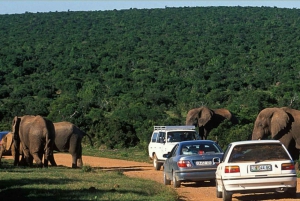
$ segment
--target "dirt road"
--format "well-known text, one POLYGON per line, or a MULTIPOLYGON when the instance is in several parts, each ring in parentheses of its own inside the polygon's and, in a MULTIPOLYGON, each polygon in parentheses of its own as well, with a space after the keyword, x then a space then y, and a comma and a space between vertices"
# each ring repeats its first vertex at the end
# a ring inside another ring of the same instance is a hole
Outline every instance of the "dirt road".
MULTIPOLYGON (((83 156, 83 163, 92 167, 99 167, 105 170, 118 170, 122 171, 126 175, 130 177, 138 177, 153 180, 163 184, 163 172, 154 170, 151 164, 145 163, 128 161, 124 160, 111 159, 95 157, 87 156, 83 156)), ((222 199, 216 197, 215 186, 212 186, 209 182, 205 182, 198 184, 192 183, 183 183, 180 188, 176 189, 181 201, 222 201, 222 199)), ((297 199, 293 199, 281 198, 276 194, 271 193, 269 194, 248 194, 244 195, 236 194, 233 195, 233 201, 239 200, 246 201, 277 200, 283 201, 300 200, 300 179, 298 179, 297 199)), ((55 153, 55 159, 58 165, 62 165, 64 166, 71 167, 71 155, 67 154, 55 153)), ((9 158, 6 155, 5 158, 9 158)), ((171 185, 170 188, 174 188, 171 185)))
MULTIPOLYGON (((83 163, 89 165, 93 167, 100 167, 104 169, 111 170, 111 169, 123 171, 126 176, 133 177, 137 177, 154 180, 158 182, 163 183, 163 171, 155 171, 152 166, 152 164, 136 162, 122 160, 110 159, 94 157, 87 156, 83 156, 83 163)), ((215 186, 212 186, 209 182, 205 182, 195 185, 197 184, 190 182, 192 183, 183 183, 180 188, 176 189, 182 201, 221 201, 222 199, 216 197, 215 186)), ((233 194, 233 200, 257 200, 278 200, 282 201, 293 200, 291 199, 279 199, 278 195, 272 194, 267 194, 245 195, 233 194)), ((58 164, 67 166, 71 168, 71 156, 68 154, 55 154, 55 159, 58 164)), ((296 200, 300 200, 300 181, 298 178, 298 188, 297 192, 299 192, 297 195, 298 199, 296 200)), ((171 185, 170 188, 174 188, 171 185)))

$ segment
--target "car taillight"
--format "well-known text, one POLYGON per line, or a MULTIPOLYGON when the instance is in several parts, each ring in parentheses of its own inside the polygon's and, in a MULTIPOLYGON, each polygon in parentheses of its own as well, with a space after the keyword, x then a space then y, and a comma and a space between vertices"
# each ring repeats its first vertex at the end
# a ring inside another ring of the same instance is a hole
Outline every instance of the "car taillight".
POLYGON ((295 169, 295 165, 292 163, 284 163, 281 165, 281 169, 284 170, 291 170, 295 169))
POLYGON ((225 166, 225 173, 236 173, 240 172, 240 170, 239 166, 225 166))
POLYGON ((190 162, 191 161, 185 160, 180 160, 177 162, 178 166, 179 167, 183 168, 186 167, 191 167, 192 166, 190 162))

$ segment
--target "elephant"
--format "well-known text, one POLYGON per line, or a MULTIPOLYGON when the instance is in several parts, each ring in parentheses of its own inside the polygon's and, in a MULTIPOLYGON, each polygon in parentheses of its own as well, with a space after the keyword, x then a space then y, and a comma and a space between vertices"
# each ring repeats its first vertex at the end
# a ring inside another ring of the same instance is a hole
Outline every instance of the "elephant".
POLYGON ((7 133, 2 139, 0 145, 0 162, 1 164, 1 159, 4 154, 8 154, 15 155, 15 150, 13 144, 13 133, 11 132, 7 133))
MULTIPOLYGON (((73 124, 69 122, 64 121, 62 122, 58 122, 54 123, 55 133, 55 140, 53 149, 54 151, 63 152, 69 152, 72 156, 72 168, 82 167, 83 164, 82 159, 82 144, 81 146, 82 138, 86 135, 89 139, 92 147, 92 142, 91 137, 84 132, 79 129, 78 127, 73 124)), ((54 158, 53 154, 50 158, 49 162, 52 164, 56 164, 54 158)))
POLYGON ((252 133, 252 140, 261 140, 266 139, 269 137, 278 140, 285 145, 292 157, 294 161, 299 161, 300 137, 299 131, 300 129, 300 111, 286 107, 278 108, 274 107, 272 108, 266 108, 260 111, 255 121, 254 126, 252 133))
POLYGON ((33 164, 33 159, 38 167, 48 167, 48 162, 49 158, 53 156, 53 149, 55 133, 53 122, 39 115, 35 116, 31 115, 26 115, 21 117, 15 116, 12 123, 12 129, 15 153, 13 157, 14 157, 14 165, 19 165, 20 163, 19 159, 20 153, 24 154, 24 157, 26 164, 32 166, 33 164), (43 155, 44 157, 44 163, 42 163, 43 155))
MULTIPOLYGON (((14 133, 10 132, 8 134, 3 137, 1 142, 0 145, 0 162, 1 164, 1 159, 4 154, 7 155, 15 156, 15 147, 13 138, 13 134, 14 133)), ((19 164, 24 165, 25 165, 25 161, 24 156, 22 150, 22 146, 20 145, 19 155, 21 155, 22 156, 19 164)))
POLYGON ((213 128, 217 128, 225 119, 229 120, 234 124, 238 124, 238 119, 228 110, 223 108, 219 109, 210 109, 207 107, 203 106, 203 107, 191 109, 187 114, 186 119, 186 125, 193 125, 197 128, 199 129, 199 134, 201 139, 203 140, 207 139, 208 136, 210 132, 213 128))

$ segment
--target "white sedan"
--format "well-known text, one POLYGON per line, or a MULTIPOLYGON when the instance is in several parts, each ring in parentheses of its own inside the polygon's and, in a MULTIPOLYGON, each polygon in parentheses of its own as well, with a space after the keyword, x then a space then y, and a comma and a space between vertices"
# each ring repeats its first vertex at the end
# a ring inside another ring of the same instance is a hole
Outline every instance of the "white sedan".
POLYGON ((253 193, 278 192, 283 193, 288 197, 296 197, 297 183, 297 177, 294 162, 284 145, 279 140, 253 140, 249 141, 242 141, 230 143, 226 150, 223 158, 216 171, 216 193, 218 198, 223 198, 223 201, 232 201, 232 194, 237 193, 253 193))

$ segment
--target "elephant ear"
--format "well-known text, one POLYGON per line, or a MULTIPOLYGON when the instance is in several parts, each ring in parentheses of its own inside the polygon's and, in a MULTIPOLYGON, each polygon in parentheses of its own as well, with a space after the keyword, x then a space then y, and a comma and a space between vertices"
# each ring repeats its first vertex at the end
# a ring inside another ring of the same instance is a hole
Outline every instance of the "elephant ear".
POLYGON ((6 151, 8 151, 12 148, 11 147, 13 140, 13 135, 10 131, 6 136, 7 141, 6 144, 6 151))
POLYGON ((231 121, 234 124, 238 124, 238 120, 229 110, 222 108, 220 109, 216 109, 215 108, 214 113, 217 115, 221 116, 226 119, 231 121))
POLYGON ((288 114, 283 110, 279 108, 274 108, 274 111, 272 115, 271 116, 271 121, 270 123, 271 127, 270 129, 272 138, 277 139, 278 139, 278 135, 280 132, 282 130, 287 127, 287 125, 290 120, 288 114))
POLYGON ((189 111, 186 118, 186 125, 195 125, 199 122, 197 122, 199 110, 201 108, 196 108, 189 110, 189 111))
POLYGON ((230 111, 226 109, 222 109, 224 108, 220 109, 216 109, 214 110, 215 114, 216 114, 220 115, 229 120, 232 118, 232 115, 230 111))
POLYGON ((212 119, 212 117, 214 113, 213 111, 206 107, 201 107, 203 108, 200 108, 198 115, 198 124, 199 126, 203 126, 212 119))

